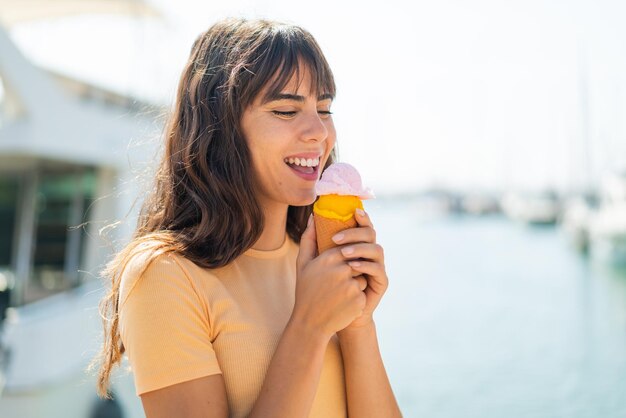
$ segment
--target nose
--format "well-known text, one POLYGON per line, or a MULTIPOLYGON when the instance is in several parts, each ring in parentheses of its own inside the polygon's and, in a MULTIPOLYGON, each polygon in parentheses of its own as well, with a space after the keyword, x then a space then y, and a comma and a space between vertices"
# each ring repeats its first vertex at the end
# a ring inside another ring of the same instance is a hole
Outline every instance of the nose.
POLYGON ((307 112, 307 116, 303 122, 302 139, 306 141, 314 140, 318 142, 325 140, 328 137, 329 133, 325 120, 322 119, 316 109, 313 111, 307 112))

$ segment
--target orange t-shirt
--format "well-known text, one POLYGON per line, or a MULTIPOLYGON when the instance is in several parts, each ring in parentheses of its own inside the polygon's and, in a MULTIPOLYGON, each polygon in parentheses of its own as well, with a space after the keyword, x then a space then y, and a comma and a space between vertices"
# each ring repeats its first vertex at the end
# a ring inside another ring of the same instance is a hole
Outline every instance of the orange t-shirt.
MULTIPOLYGON (((119 329, 134 376, 137 395, 175 384, 218 373, 223 373, 231 417, 244 417, 249 414, 259 394, 270 362, 293 309, 295 297, 296 263, 298 245, 288 237, 279 249, 269 251, 249 250, 225 267, 214 269, 205 269, 176 254, 160 255, 148 264, 149 251, 135 255, 125 267, 121 281, 119 305, 119 329)), ((319 384, 310 417, 347 417, 344 373, 341 352, 335 335, 328 345, 319 384)))

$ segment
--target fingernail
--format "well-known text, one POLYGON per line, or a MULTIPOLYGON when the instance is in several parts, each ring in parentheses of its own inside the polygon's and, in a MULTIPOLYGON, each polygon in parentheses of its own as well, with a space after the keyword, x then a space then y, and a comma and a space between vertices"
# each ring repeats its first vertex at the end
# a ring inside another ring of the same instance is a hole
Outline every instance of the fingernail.
POLYGON ((312 223, 313 219, 313 215, 312 213, 309 217, 307 224, 307 227, 310 227, 312 223))
POLYGON ((346 247, 341 249, 342 254, 347 256, 348 255, 352 254, 354 252, 354 248, 352 247, 346 247))
POLYGON ((335 243, 339 243, 344 239, 344 235, 343 233, 339 233, 332 237, 332 239, 335 243))
POLYGON ((365 214, 364 210, 363 210, 359 208, 357 208, 356 211, 359 216, 363 217, 365 214))
POLYGON ((350 266, 355 267, 360 267, 361 265, 361 263, 357 261, 352 261, 348 263, 350 266))

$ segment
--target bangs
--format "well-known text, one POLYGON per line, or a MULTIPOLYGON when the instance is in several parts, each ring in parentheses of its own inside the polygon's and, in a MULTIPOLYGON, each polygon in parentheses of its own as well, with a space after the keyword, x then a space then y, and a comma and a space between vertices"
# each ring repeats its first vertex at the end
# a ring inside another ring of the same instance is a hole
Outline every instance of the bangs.
POLYGON ((280 94, 295 76, 296 85, 299 89, 306 72, 310 74, 310 81, 309 92, 318 97, 323 95, 331 98, 335 98, 336 90, 333 75, 327 62, 315 40, 308 33, 297 28, 281 28, 272 36, 267 38, 265 44, 260 46, 257 59, 250 69, 253 75, 249 86, 251 90, 245 95, 249 100, 243 100, 249 103, 261 94, 261 102, 265 103, 272 100, 280 94))
POLYGON ((309 93, 318 97, 323 95, 327 95, 331 98, 335 98, 335 86, 331 75, 315 61, 301 56, 287 56, 280 64, 276 72, 269 83, 268 83, 261 99, 263 104, 273 100, 281 94, 289 83, 295 78, 296 90, 300 88, 305 73, 308 71, 310 78, 309 93))

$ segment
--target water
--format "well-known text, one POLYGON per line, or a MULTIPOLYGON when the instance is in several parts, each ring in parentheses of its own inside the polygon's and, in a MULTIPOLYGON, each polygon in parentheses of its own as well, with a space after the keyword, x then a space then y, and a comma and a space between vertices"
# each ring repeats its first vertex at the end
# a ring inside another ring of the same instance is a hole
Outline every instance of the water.
POLYGON ((395 392, 405 417, 454 418, 465 417, 496 418, 599 418, 626 417, 626 274, 589 261, 572 250, 557 227, 532 228, 513 223, 502 217, 475 218, 464 216, 444 218, 423 218, 408 205, 389 201, 374 201, 367 206, 385 251, 390 287, 376 314, 382 353, 395 392))

